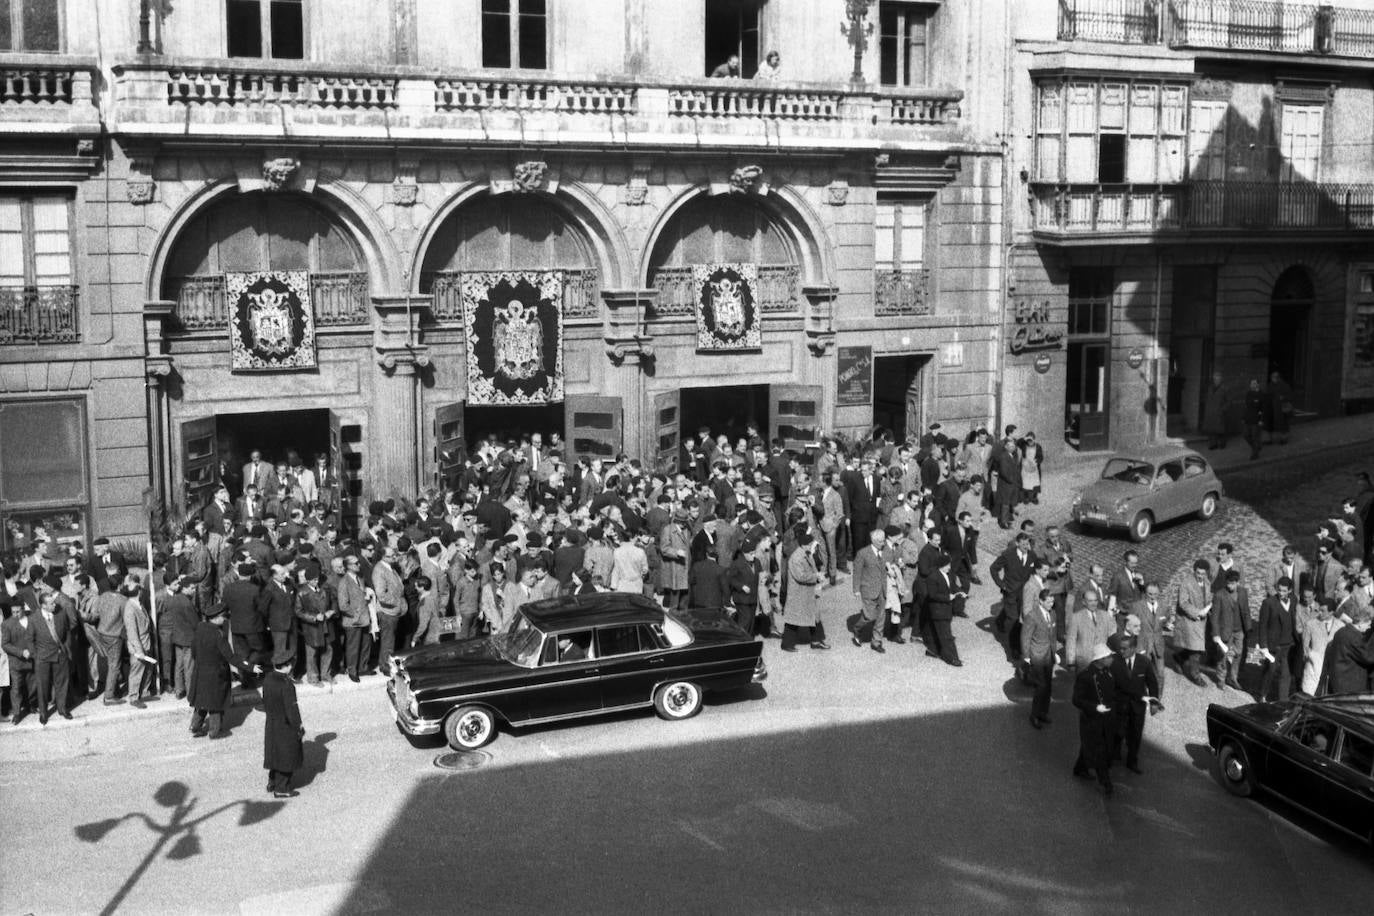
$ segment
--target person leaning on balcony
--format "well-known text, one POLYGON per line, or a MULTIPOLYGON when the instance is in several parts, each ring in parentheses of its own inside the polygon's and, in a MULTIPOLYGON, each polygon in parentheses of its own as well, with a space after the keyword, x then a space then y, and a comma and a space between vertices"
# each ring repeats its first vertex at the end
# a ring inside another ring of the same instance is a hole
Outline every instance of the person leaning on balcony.
POLYGON ((759 68, 755 75, 755 80, 770 81, 782 80, 781 69, 781 60, 779 52, 775 50, 770 50, 765 57, 764 63, 759 68))
POLYGON ((741 78, 740 55, 732 53, 728 57, 726 61, 713 69, 710 75, 711 78, 741 78))

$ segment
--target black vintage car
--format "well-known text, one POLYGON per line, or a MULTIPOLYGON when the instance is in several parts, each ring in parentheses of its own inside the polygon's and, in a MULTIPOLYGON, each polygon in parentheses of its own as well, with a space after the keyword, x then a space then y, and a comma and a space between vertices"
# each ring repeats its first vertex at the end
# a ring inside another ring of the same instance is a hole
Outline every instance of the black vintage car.
POLYGON ((1256 789, 1266 790, 1367 842, 1374 843, 1374 695, 1336 695, 1316 699, 1300 694, 1285 702, 1251 704, 1232 709, 1211 704, 1207 712, 1208 741, 1216 757, 1220 781, 1233 794, 1246 798, 1256 789))
POLYGON ((739 689, 766 678, 761 642, 752 639, 718 609, 668 613, 643 596, 603 592, 595 595, 548 599, 524 605, 504 633, 422 647, 394 658, 388 689, 393 715, 402 729, 413 736, 443 732, 451 748, 465 750, 479 748, 494 739, 500 721, 516 727, 653 705, 660 716, 671 721, 689 718, 700 710, 704 691, 739 689))

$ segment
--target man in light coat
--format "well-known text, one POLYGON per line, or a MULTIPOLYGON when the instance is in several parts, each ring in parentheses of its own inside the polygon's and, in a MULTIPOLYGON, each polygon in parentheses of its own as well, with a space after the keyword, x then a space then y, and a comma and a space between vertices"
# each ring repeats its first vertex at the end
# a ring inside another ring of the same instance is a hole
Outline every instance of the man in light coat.
POLYGON ((1199 686, 1208 686, 1199 671, 1202 657, 1206 650, 1206 638, 1207 620, 1212 608, 1210 565, 1205 559, 1197 559, 1193 565, 1193 576, 1180 584, 1177 606, 1177 623, 1174 638, 1174 647, 1178 654, 1178 660, 1185 677, 1199 686))
POLYGON ((391 676, 390 660, 395 649, 397 628, 407 608, 402 580, 393 565, 396 559, 396 550, 389 543, 383 547, 381 560, 374 565, 372 573, 372 585, 377 605, 377 624, 379 632, 378 668, 383 675, 391 676))
POLYGON ((1102 606, 1095 592, 1082 592, 1082 599, 1067 617, 1065 644, 1065 667, 1072 670, 1088 662, 1095 647, 1106 642, 1118 629, 1113 615, 1102 606))

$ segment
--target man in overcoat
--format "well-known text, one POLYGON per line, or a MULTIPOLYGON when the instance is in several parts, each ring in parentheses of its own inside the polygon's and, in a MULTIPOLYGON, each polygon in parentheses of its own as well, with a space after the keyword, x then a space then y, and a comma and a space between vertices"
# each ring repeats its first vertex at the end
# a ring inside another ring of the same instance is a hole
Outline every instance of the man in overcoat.
MULTIPOLYGON (((210 739, 226 738, 227 732, 223 726, 223 715, 230 708, 232 697, 231 665, 238 665, 246 678, 248 665, 246 661, 237 661, 223 630, 225 613, 221 605, 211 605, 208 618, 198 623, 192 648, 194 668, 188 699, 193 712, 190 730, 193 738, 207 735, 207 720, 210 739)), ((254 668, 252 673, 260 673, 260 669, 254 668)))
POLYGON ((295 652, 278 650, 273 659, 273 669, 263 681, 262 697, 265 716, 264 739, 264 768, 268 770, 267 790, 276 798, 290 798, 299 794, 290 787, 292 775, 303 763, 303 739, 304 731, 298 706, 296 690, 291 675, 295 659, 295 652))
POLYGON ((1174 645, 1180 666, 1185 676, 1199 686, 1207 686, 1207 682, 1199 672, 1201 658, 1206 649, 1207 619, 1211 611, 1212 603, 1210 565, 1205 559, 1197 559, 1193 565, 1193 577, 1180 583, 1177 604, 1177 620, 1174 638, 1174 645))

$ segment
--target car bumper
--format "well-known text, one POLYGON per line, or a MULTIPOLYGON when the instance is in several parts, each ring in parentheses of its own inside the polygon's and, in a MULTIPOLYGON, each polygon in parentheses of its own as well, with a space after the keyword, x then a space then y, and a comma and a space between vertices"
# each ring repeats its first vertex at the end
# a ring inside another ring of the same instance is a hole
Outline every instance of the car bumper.
POLYGON ((1096 513, 1075 509, 1072 513, 1073 520, 1081 525, 1097 527, 1128 529, 1129 525, 1127 520, 1123 517, 1112 514, 1096 513))
POLYGON ((762 683, 767 679, 768 675, 766 665, 761 658, 756 665, 755 669, 751 677, 751 683, 762 683))
POLYGON ((398 703, 394 679, 387 682, 387 691, 390 709, 393 719, 406 734, 421 736, 437 734, 443 725, 440 721, 428 720, 411 715, 408 709, 398 703))

